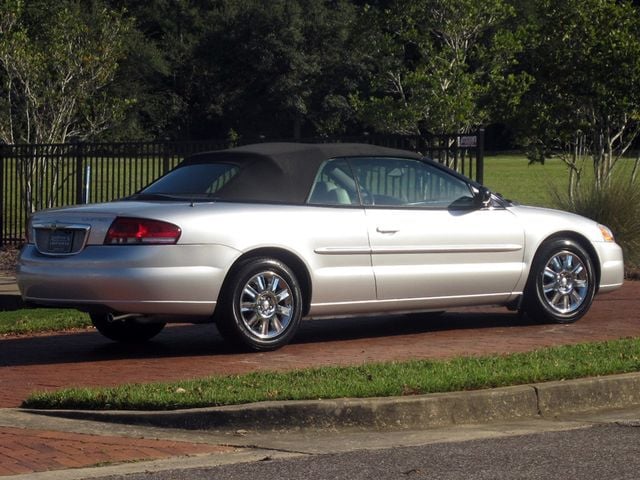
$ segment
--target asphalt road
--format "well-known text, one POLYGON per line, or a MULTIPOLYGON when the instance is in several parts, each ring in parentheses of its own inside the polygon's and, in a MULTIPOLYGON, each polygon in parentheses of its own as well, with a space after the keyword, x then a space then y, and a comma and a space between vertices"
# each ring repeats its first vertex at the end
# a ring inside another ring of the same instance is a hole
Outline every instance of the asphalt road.
POLYGON ((103 479, 149 480, 182 479, 251 480, 302 479, 327 480, 346 479, 350 480, 391 479, 486 480, 513 480, 517 479, 538 480, 565 479, 638 480, 640 470, 640 421, 621 424, 600 425, 587 428, 557 432, 548 432, 513 437, 432 444, 423 446, 360 451, 271 460, 267 456, 261 461, 215 467, 107 477, 103 479))

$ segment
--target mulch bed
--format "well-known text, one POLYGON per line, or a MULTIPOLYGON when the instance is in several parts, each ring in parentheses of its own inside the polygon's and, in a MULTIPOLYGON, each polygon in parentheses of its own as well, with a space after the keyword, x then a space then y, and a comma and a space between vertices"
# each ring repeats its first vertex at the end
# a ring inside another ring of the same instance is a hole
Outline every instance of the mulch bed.
POLYGON ((15 274, 17 259, 20 249, 19 247, 11 247, 6 247, 0 248, 0 275, 11 276, 15 274))

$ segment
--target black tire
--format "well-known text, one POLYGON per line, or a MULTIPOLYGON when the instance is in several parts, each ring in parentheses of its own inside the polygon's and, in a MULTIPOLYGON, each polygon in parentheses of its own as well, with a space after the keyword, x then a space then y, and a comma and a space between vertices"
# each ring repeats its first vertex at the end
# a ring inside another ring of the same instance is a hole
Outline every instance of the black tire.
POLYGON ((225 339, 245 348, 256 351, 267 351, 277 349, 287 344, 295 334, 300 324, 303 305, 301 291, 295 275, 289 267, 279 260, 271 258, 256 258, 243 263, 233 272, 225 283, 215 315, 215 320, 219 331, 225 339))
POLYGON ((134 318, 119 320, 114 319, 113 314, 91 314, 90 317, 93 324, 98 331, 104 336, 114 341, 125 343, 142 343, 147 341, 157 335, 164 327, 166 323, 151 323, 141 322, 134 318))
POLYGON ((523 306, 525 311, 528 315, 541 322, 563 324, 575 322, 587 313, 593 300, 596 284, 592 259, 582 246, 573 240, 560 238, 546 242, 541 246, 534 259, 525 291, 523 306))

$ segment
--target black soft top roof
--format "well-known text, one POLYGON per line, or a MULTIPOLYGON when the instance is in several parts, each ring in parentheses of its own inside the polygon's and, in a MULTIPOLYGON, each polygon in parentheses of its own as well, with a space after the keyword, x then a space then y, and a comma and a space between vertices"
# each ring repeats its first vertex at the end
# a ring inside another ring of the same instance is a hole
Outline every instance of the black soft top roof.
POLYGON ((391 157, 421 159, 421 155, 412 152, 365 144, 346 143, 340 144, 269 143, 268 143, 250 145, 224 150, 196 154, 186 159, 179 168, 192 164, 218 162, 236 165, 240 168, 240 172, 216 194, 223 200, 273 202, 301 204, 305 202, 320 166, 328 159, 347 157, 391 157))

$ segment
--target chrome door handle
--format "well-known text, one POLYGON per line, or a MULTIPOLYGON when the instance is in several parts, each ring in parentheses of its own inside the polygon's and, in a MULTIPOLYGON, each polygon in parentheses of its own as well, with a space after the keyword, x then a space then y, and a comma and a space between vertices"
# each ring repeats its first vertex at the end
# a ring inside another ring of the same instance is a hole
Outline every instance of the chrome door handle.
POLYGON ((392 226, 388 226, 382 227, 378 226, 375 230, 379 233, 386 234, 392 234, 397 233, 400 229, 400 228, 392 226))

